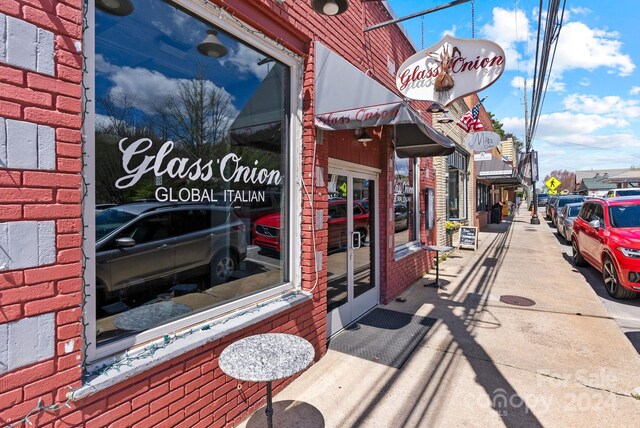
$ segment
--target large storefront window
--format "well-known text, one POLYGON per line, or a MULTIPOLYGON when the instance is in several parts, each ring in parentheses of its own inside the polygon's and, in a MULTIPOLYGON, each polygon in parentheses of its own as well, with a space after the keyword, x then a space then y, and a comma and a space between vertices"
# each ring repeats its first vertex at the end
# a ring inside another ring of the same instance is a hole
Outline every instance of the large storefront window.
POLYGON ((491 205, 490 196, 490 187, 482 183, 478 183, 476 187, 476 191, 477 205, 476 207, 477 211, 489 211, 491 205))
POLYGON ((459 170, 450 168, 448 178, 448 218, 455 219, 461 218, 460 178, 459 170))
POLYGON ((95 223, 96 341, 99 346, 289 282, 287 263, 289 239, 288 197, 289 85, 290 67, 223 31, 165 1, 137 0, 132 15, 116 16, 96 9, 95 16, 95 223))
POLYGON ((447 181, 447 218, 452 219, 466 219, 467 215, 467 184, 468 180, 467 175, 467 154, 457 150, 447 157, 447 163, 449 167, 447 181))
POLYGON ((417 217, 417 202, 420 199, 417 197, 418 187, 417 183, 418 175, 415 171, 419 171, 417 158, 406 159, 402 159, 395 156, 394 206, 394 242, 396 248, 404 246, 418 239, 418 228, 415 226, 419 224, 417 217))

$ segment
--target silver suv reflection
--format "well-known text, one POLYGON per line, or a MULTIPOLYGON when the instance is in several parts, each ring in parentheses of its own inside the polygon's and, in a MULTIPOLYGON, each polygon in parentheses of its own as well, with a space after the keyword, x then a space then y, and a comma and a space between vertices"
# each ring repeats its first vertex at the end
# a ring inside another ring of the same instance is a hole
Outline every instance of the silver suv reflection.
POLYGON ((240 262, 245 259, 247 250, 244 224, 229 207, 219 207, 201 204, 171 204, 152 202, 139 202, 120 205, 109 208, 96 214, 96 276, 98 292, 103 294, 103 298, 110 298, 113 292, 148 286, 157 282, 174 283, 183 278, 192 279, 197 275, 209 276, 212 285, 227 281, 240 262))

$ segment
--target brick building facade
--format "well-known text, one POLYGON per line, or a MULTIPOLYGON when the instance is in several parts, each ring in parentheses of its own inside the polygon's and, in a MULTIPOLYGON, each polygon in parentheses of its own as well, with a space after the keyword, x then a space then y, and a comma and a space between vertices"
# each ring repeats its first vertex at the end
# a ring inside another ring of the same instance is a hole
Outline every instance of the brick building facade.
MULTIPOLYGON (((219 299, 204 308, 190 308, 196 318, 179 317, 176 324, 153 325, 144 331, 127 330, 119 316, 140 307, 139 298, 110 288, 96 280, 96 214, 119 203, 98 207, 95 174, 105 167, 96 144, 114 144, 106 131, 95 131, 104 124, 106 107, 99 104, 101 93, 116 101, 117 85, 143 68, 135 60, 137 46, 107 46, 110 25, 117 29, 122 22, 79 0, 42 1, 12 0, 0 1, 0 425, 29 421, 40 427, 101 426, 234 426, 265 403, 265 384, 239 382, 225 375, 218 366, 218 355, 229 343, 250 335, 269 332, 290 333, 304 337, 316 348, 316 360, 325 355, 328 332, 328 264, 337 253, 331 247, 330 172, 334 165, 364 167, 375 176, 377 187, 369 183, 369 199, 377 202, 377 216, 364 242, 370 245, 369 279, 377 304, 391 301, 430 268, 434 261, 419 245, 436 241, 435 229, 426 230, 425 188, 437 188, 432 158, 423 158, 408 169, 416 183, 406 228, 395 226, 393 125, 367 128, 373 139, 364 149, 352 130, 320 132, 315 126, 314 109, 318 96, 314 84, 316 41, 324 45, 361 71, 362 75, 395 92, 395 77, 388 71, 390 63, 399 64, 416 51, 397 25, 363 34, 364 26, 392 18, 383 2, 352 2, 346 13, 332 18, 314 12, 307 1, 292 2, 228 0, 212 1, 179 0, 169 5, 175 22, 191 18, 200 25, 213 25, 225 32, 223 39, 237 44, 229 50, 236 62, 223 63, 245 71, 266 55, 267 72, 254 75, 259 89, 277 67, 286 71, 278 79, 289 91, 281 91, 282 105, 291 110, 282 133, 286 200, 278 209, 290 228, 279 258, 234 259, 234 271, 264 282, 266 287, 229 298, 216 296, 215 287, 196 295, 219 299), (257 48, 251 63, 240 63, 238 58, 248 48, 257 48), (111 59, 95 50, 119 49, 111 59), (405 231, 412 236, 401 246, 396 242, 405 231), (255 268, 256 260, 279 269, 255 268), (100 338, 106 329, 112 336, 100 338), (56 406, 44 412, 42 406, 56 406)), ((188 48, 170 39, 171 31, 162 28, 157 48, 165 55, 176 55, 162 67, 179 67, 178 50, 188 48)), ((127 122, 126 131, 148 139, 148 126, 139 119, 151 106, 136 104, 136 127, 127 122)), ((188 298, 173 289, 169 296, 162 292, 147 304, 172 302, 174 308, 186 307, 188 298)), ((252 219, 246 231, 247 251, 252 251, 258 220, 252 219)), ((249 286, 240 274, 223 279, 239 288, 249 286)), ((232 78, 224 88, 234 100, 252 95, 231 90, 232 78)), ((149 68, 141 83, 165 81, 149 68)), ((124 202, 149 203, 141 190, 124 202)), ((276 394, 291 379, 274 382, 276 394)), ((432 117, 424 112, 423 118, 428 124, 432 117)), ((353 205, 355 196, 342 199, 353 205)), ((253 149, 256 141, 244 142, 253 149)))

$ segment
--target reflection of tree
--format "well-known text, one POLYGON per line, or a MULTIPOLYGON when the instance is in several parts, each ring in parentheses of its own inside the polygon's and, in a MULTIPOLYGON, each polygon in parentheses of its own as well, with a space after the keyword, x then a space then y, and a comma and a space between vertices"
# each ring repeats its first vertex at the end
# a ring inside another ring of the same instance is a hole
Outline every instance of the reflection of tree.
MULTIPOLYGON (((176 158, 190 159, 186 165, 191 165, 201 158, 201 167, 213 159, 214 175, 207 182, 163 174, 161 185, 175 190, 183 187, 206 189, 218 194, 224 189, 242 189, 265 190, 265 186, 249 183, 224 183, 217 172, 218 164, 214 162, 231 152, 242 158, 239 164, 245 167, 280 171, 284 173, 283 166, 287 164, 285 145, 278 147, 277 136, 268 144, 261 139, 248 145, 238 144, 229 137, 229 129, 235 110, 229 94, 205 78, 205 72, 201 70, 198 78, 190 80, 180 80, 174 93, 168 97, 157 97, 150 111, 139 108, 134 95, 125 93, 118 96, 104 97, 99 100, 100 113, 107 118, 96 129, 96 203, 123 203, 142 199, 153 198, 158 185, 153 174, 148 172, 133 188, 121 189, 115 188, 115 181, 127 174, 123 169, 121 153, 118 146, 119 141, 126 136, 125 147, 140 138, 149 138, 154 144, 147 152, 132 156, 130 167, 139 166, 146 156, 155 156, 166 141, 173 141, 175 145, 172 152, 163 160, 160 171, 167 167, 169 160, 176 158)), ((283 144, 286 133, 280 137, 283 144)))
POLYGON ((181 81, 178 85, 178 92, 175 96, 168 99, 166 105, 166 111, 160 114, 165 116, 174 141, 197 157, 212 153, 209 146, 223 141, 229 124, 232 107, 230 98, 224 89, 219 88, 204 78, 204 74, 201 70, 199 78, 187 81, 181 81))
POLYGON ((108 123, 104 123, 97 126, 97 131, 101 133, 106 133, 119 136, 129 136, 135 128, 135 96, 125 93, 115 96, 101 96, 98 101, 108 119, 108 123))

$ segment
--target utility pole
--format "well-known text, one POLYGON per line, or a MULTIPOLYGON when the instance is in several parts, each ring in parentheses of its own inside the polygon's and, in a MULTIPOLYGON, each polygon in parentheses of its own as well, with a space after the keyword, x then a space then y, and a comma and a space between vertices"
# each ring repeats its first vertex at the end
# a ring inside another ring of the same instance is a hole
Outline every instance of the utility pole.
POLYGON ((528 122, 527 93, 527 81, 525 77, 524 82, 524 105, 525 135, 525 142, 526 152, 529 157, 532 192, 532 202, 534 209, 530 222, 532 224, 540 224, 540 221, 538 217, 538 206, 536 186, 534 179, 534 163, 532 149, 531 135, 529 131, 528 122))

